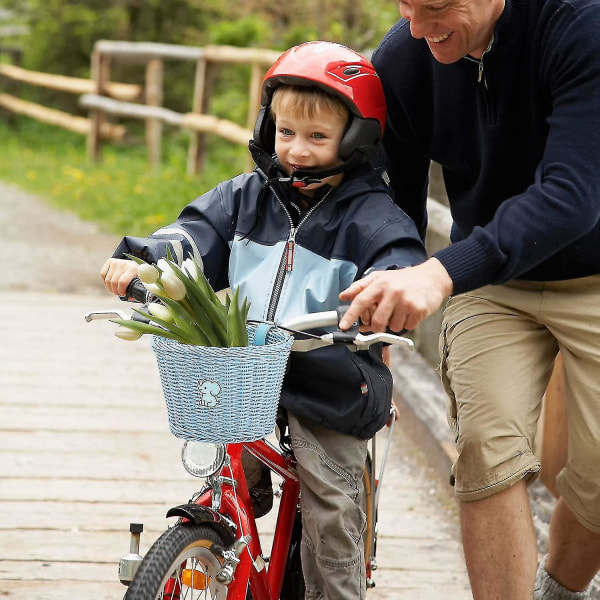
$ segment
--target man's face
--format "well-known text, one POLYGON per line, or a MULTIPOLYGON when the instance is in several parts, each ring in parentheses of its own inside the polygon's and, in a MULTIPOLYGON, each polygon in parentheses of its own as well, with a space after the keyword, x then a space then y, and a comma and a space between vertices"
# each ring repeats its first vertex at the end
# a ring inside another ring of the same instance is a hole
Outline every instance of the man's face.
POLYGON ((455 62, 467 54, 479 59, 488 46, 492 38, 495 25, 504 7, 504 0, 399 0, 400 15, 410 22, 411 35, 417 39, 425 39, 433 55, 440 63, 447 64, 455 62))

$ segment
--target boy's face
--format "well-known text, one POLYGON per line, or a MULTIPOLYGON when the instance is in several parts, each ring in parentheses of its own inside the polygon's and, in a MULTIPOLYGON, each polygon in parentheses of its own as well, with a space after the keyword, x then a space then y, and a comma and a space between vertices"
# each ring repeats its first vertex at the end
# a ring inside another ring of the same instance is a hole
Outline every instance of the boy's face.
MULTIPOLYGON (((313 118, 303 118, 281 106, 276 116, 275 151, 281 164, 290 176, 297 169, 319 170, 335 166, 342 163, 339 157, 339 148, 346 126, 346 118, 339 114, 325 109, 316 112, 313 118)), ((334 187, 340 184, 343 178, 343 173, 324 179, 320 184, 313 184, 299 190, 306 195, 313 195, 315 190, 326 183, 334 187)))

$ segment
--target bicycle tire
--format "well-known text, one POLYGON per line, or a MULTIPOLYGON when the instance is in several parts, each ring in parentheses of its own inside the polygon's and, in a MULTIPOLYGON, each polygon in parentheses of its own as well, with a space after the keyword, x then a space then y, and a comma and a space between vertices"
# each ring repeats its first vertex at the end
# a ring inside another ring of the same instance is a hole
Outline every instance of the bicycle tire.
POLYGON ((212 600, 225 600, 227 596, 227 587, 219 583, 215 577, 224 562, 219 553, 229 545, 221 532, 210 525, 204 524, 198 525, 180 524, 164 532, 154 543, 146 555, 126 593, 124 600, 160 600, 171 597, 165 594, 165 586, 170 579, 174 578, 181 587, 180 598, 184 600, 188 598, 212 600), (202 572, 206 577, 205 589, 193 589, 182 583, 182 574, 184 570, 193 568, 195 573, 202 572))

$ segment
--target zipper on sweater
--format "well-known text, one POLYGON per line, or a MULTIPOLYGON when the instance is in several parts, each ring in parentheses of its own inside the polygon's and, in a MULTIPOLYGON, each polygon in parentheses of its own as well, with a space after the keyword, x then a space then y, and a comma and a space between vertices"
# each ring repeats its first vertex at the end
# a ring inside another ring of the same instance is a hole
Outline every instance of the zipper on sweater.
POLYGON ((484 59, 486 54, 491 50, 494 41, 493 37, 487 48, 482 54, 481 58, 477 59, 467 55, 464 57, 468 60, 477 64, 478 68, 477 79, 484 109, 486 121, 492 124, 495 120, 495 116, 492 102, 489 96, 489 91, 484 68, 484 59))
POLYGON ((296 235, 299 229, 316 209, 325 201, 333 189, 333 188, 326 193, 324 197, 313 206, 309 210, 300 221, 297 226, 294 226, 290 213, 285 205, 274 190, 272 190, 275 196, 284 210, 290 223, 290 230, 288 236, 278 269, 270 300, 266 318, 267 321, 273 321, 281 294, 286 274, 292 271, 293 267, 296 235))
POLYGON ((485 55, 491 50, 494 40, 493 37, 486 49, 484 50, 480 59, 477 59, 468 55, 465 56, 466 59, 477 64, 478 66, 478 76, 477 80, 479 84, 482 84, 487 91, 487 82, 485 77, 484 66, 484 59, 485 55))

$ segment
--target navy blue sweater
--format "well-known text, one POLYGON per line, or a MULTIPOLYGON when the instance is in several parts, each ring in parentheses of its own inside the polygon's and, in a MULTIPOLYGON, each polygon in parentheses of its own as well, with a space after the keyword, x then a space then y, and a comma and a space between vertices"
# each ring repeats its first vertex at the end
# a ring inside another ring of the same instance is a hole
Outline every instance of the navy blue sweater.
POLYGON ((481 82, 479 61, 466 57, 451 65, 439 64, 432 56, 425 41, 411 38, 409 24, 401 19, 389 32, 372 58, 384 84, 389 112, 385 143, 386 161, 397 203, 416 221, 422 234, 426 225, 427 176, 430 159, 442 165, 453 218, 452 245, 436 254, 454 281, 454 293, 465 292, 487 284, 504 282, 511 279, 554 280, 574 278, 600 273, 600 1, 594 0, 506 0, 504 11, 497 24, 492 48, 483 57, 481 82))

